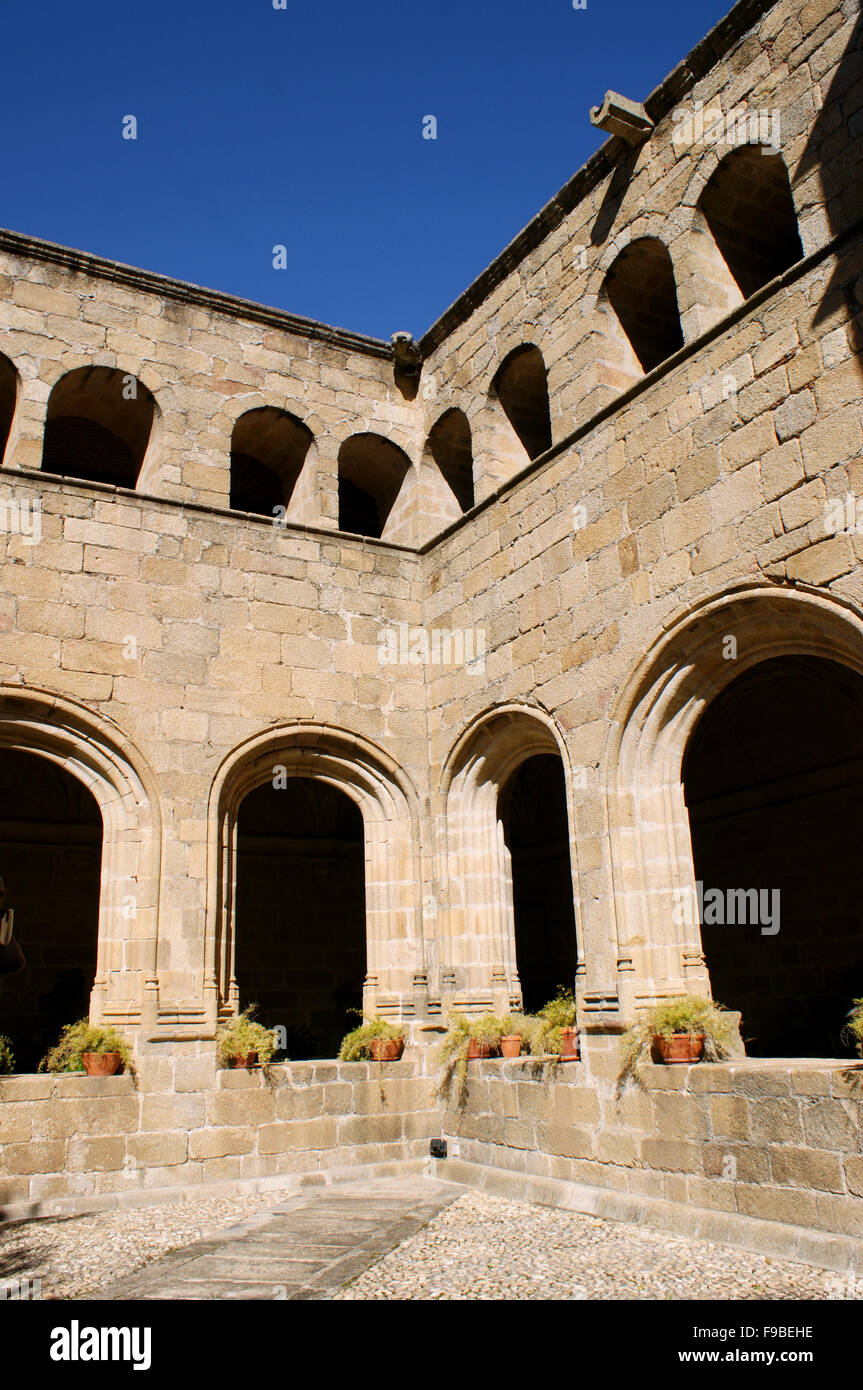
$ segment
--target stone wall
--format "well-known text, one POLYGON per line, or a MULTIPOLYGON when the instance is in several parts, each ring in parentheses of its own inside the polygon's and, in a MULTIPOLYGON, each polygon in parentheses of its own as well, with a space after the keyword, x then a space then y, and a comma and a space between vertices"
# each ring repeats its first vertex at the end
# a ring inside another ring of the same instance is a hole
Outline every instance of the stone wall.
POLYGON ((276 1064, 269 1072, 216 1069, 213 1056, 195 1056, 190 1044, 168 1057, 144 1057, 138 1064, 137 1086, 129 1074, 108 1078, 62 1075, 0 1077, 0 1208, 6 1216, 174 1197, 199 1187, 229 1182, 249 1185, 364 1166, 400 1163, 428 1156, 429 1139, 439 1133, 439 1115, 433 1103, 433 1081, 420 1075, 411 1062, 382 1064, 319 1062, 276 1064))
MULTIPOLYGON (((633 1200, 616 1208, 618 1216, 638 1212, 641 1199, 733 1216, 764 1220, 861 1240, 863 1227, 863 1071, 834 1064, 745 1061, 693 1067, 646 1067, 645 1088, 615 1095, 614 1050, 592 1048, 590 1063, 568 1063, 541 1076, 530 1060, 471 1063, 467 1104, 462 1112, 450 1106, 444 1111, 444 1130, 454 1157, 468 1165, 481 1165, 526 1177, 600 1188, 633 1200)), ((735 1222, 713 1226, 716 1239, 733 1237, 735 1222)))

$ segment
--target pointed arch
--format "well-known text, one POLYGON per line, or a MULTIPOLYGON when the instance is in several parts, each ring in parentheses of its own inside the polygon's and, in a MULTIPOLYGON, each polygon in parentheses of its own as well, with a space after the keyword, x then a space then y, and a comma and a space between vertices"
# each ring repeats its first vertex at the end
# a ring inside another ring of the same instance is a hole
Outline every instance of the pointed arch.
POLYGON ((44 690, 0 684, 0 746, 38 755, 60 766, 86 786, 96 800, 103 822, 103 842, 96 978, 91 999, 91 1017, 94 1021, 109 1020, 125 1026, 155 1025, 158 1014, 157 950, 162 818, 157 783, 140 753, 115 724, 70 700, 44 690))
POLYGON ((364 830, 367 968, 363 997, 365 1011, 395 1014, 411 1013, 425 977, 421 911, 422 877, 419 850, 417 793, 406 775, 384 751, 362 737, 329 725, 298 722, 281 725, 249 738, 223 760, 212 785, 208 814, 208 895, 204 952, 208 1018, 213 1022, 237 1011, 238 997, 235 967, 237 824, 239 807, 247 794, 278 775, 320 780, 342 791, 360 808, 364 830))
POLYGON ((513 777, 530 759, 549 756, 560 761, 564 777, 572 902, 577 902, 577 872, 572 827, 571 769, 565 742, 551 715, 539 706, 512 704, 485 711, 459 736, 444 765, 441 788, 441 825, 444 862, 438 877, 447 884, 448 896, 444 933, 439 942, 442 1001, 476 1010, 491 1008, 505 1011, 521 1004, 522 990, 518 969, 511 855, 501 815, 501 797, 513 777))
POLYGON ((705 709, 731 682, 763 662, 777 657, 822 656, 863 676, 863 618, 853 605, 819 592, 766 585, 743 585, 688 611, 662 635, 633 671, 612 712, 606 756, 606 800, 621 1004, 626 1012, 667 994, 691 991, 708 994, 710 987, 698 922, 686 907, 697 898, 691 835, 683 783, 683 763, 688 744, 705 709))

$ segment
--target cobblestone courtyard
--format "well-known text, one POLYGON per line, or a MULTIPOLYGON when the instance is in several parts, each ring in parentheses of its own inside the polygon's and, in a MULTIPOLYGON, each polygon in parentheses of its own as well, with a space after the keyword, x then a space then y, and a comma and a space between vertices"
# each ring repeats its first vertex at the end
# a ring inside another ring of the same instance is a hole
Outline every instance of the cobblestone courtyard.
POLYGON ((275 1192, 16 1224, 0 1230, 0 1278, 40 1277, 43 1299, 176 1299, 493 1300, 816 1300, 849 1298, 845 1279, 833 1272, 641 1227, 496 1197, 444 1183, 406 1177, 281 1193, 275 1192))

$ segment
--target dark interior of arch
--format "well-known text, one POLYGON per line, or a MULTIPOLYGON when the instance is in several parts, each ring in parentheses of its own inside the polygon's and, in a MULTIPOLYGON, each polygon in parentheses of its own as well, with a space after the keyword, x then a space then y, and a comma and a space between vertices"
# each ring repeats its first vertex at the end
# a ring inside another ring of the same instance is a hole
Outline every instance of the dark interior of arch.
POLYGON ((546 370, 541 351, 531 344, 514 350, 505 360, 494 377, 493 387, 507 416, 530 459, 536 458, 552 446, 552 439, 546 370))
POLYGON ((648 372, 684 346, 672 262, 665 245, 655 237, 632 241, 617 257, 606 275, 605 287, 608 298, 644 371, 648 372))
POLYGON ((344 442, 339 453, 339 530, 371 537, 381 537, 384 527, 410 467, 410 461, 400 448, 381 436, 366 433, 353 436, 344 442))
POLYGON ((15 409, 17 393, 17 372, 11 361, 0 353, 0 465, 2 465, 8 441, 15 409))
POLYGON ((439 470, 451 489, 463 513, 474 505, 474 489, 472 443, 470 425, 463 411, 456 408, 448 411, 434 424, 429 435, 428 444, 439 470))
POLYGON ((766 911, 758 922, 702 924, 702 939, 714 996, 728 1007, 741 1010, 748 1053, 755 1056, 839 1057, 852 1055, 841 1036, 845 1013, 863 992, 863 900, 860 893, 860 847, 863 842, 863 678, 824 658, 799 657, 768 659, 737 679, 708 706, 691 739, 683 770, 697 880, 704 884, 705 910, 709 888, 724 890, 726 920, 729 889, 779 891, 779 932, 772 934, 772 897, 764 900, 766 911))
POLYGON ((155 406, 151 393, 140 381, 118 370, 105 367, 88 367, 70 371, 56 383, 49 398, 43 446, 42 468, 48 472, 128 488, 136 486, 152 428, 155 406))
POLYGON ((277 510, 288 505, 313 438, 311 431, 288 412, 272 407, 264 407, 244 413, 237 421, 232 434, 230 492, 230 506, 234 509, 270 517, 281 514, 277 510))
POLYGON ((511 858, 517 963, 525 1010, 533 1012, 555 995, 559 986, 574 987, 577 958, 577 947, 564 772, 560 757, 555 754, 537 754, 525 760, 500 791, 499 812, 511 858))
POLYGON ((361 1008, 366 965, 365 891, 363 820, 358 807, 345 793, 317 779, 288 777, 284 786, 263 785, 246 796, 239 811, 235 959, 241 1006, 258 1003, 260 1021, 267 1026, 287 1029, 287 1055, 292 1059, 336 1057, 341 1038, 360 1021, 350 1010, 361 1008))
POLYGON ((786 167, 779 153, 765 153, 760 146, 746 145, 733 151, 720 163, 702 193, 700 205, 713 237, 744 297, 748 297, 804 256, 786 167))
POLYGON ((49 760, 35 754, 0 748, 0 874, 7 888, 7 905, 14 910, 14 930, 27 962, 24 971, 4 978, 0 998, 0 1032, 12 1040, 16 1072, 34 1071, 47 1049, 55 1043, 63 1026, 87 1015, 96 971, 103 821, 95 799, 79 780, 49 760))

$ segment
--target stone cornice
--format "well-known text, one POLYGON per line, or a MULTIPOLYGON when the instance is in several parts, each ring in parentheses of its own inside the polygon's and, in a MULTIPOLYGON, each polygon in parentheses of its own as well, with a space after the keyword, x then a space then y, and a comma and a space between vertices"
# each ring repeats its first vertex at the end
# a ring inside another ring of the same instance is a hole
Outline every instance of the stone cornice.
POLYGON ((120 263, 34 237, 0 228, 0 250, 30 261, 39 260, 62 266, 72 271, 185 304, 195 305, 220 314, 261 323, 289 334, 320 340, 333 346, 387 360, 392 360, 392 347, 383 340, 351 332, 228 294, 120 263))

